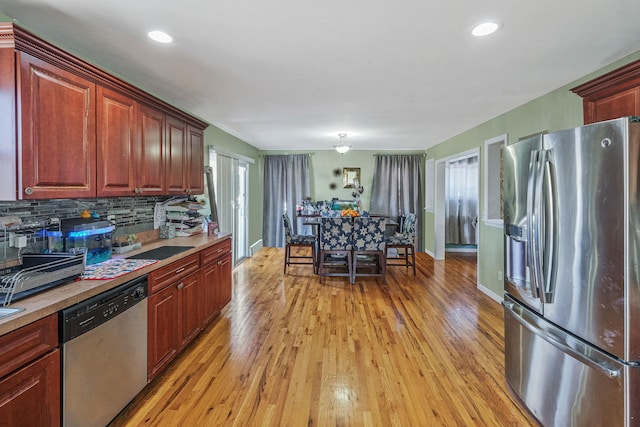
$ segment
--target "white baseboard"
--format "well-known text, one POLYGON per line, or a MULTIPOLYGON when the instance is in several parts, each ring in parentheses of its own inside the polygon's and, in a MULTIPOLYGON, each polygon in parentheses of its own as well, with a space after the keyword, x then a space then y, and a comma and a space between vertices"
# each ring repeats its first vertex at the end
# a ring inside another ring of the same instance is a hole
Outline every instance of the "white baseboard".
POLYGON ((478 283, 477 288, 482 292, 498 303, 502 303, 503 299, 504 298, 500 295, 496 294, 495 292, 488 288, 478 283))
POLYGON ((261 249, 263 248, 263 241, 264 240, 260 239, 250 246, 250 256, 252 256, 256 253, 261 249))
POLYGON ((430 256, 435 259, 435 256, 433 252, 429 250, 426 250, 425 248, 425 253, 426 253, 430 256))
POLYGON ((447 248, 446 247, 445 252, 458 253, 477 253, 477 249, 475 248, 447 248))

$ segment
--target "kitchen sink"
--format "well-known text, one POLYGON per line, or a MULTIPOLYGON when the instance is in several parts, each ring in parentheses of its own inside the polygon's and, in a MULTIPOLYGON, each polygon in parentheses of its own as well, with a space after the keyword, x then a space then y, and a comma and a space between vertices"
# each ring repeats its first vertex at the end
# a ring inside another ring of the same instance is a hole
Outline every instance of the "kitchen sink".
POLYGON ((22 308, 16 308, 0 307, 0 319, 17 313, 22 311, 26 309, 22 308))
POLYGON ((127 259, 144 259, 159 260, 163 260, 170 257, 180 253, 194 248, 194 246, 165 246, 153 249, 131 256, 127 257, 127 259))

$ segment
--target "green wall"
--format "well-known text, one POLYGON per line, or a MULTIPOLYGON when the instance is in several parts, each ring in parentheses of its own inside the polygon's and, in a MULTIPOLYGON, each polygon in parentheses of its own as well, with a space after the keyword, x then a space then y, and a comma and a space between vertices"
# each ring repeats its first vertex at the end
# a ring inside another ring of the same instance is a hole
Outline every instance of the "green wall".
MULTIPOLYGON (((481 148, 480 169, 480 207, 479 212, 483 212, 484 141, 507 133, 509 145, 522 137, 544 131, 550 132, 583 125, 582 99, 570 91, 571 88, 635 60, 640 59, 640 51, 579 79, 456 136, 426 150, 427 158, 437 161, 477 147, 481 148)), ((487 288, 497 295, 502 295, 503 284, 498 275, 503 269, 503 237, 501 228, 484 224, 480 220, 479 225, 480 242, 478 248, 479 253, 478 264, 478 284, 487 288)), ((434 243, 435 228, 433 212, 425 216, 425 250, 433 254, 435 248, 434 243)))

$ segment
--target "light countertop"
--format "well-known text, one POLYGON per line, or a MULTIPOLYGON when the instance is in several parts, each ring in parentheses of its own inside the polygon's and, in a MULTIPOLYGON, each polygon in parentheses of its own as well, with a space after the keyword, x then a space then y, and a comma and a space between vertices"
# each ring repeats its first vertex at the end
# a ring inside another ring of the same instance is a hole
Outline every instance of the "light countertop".
POLYGON ((10 304, 8 308, 24 308, 25 310, 15 314, 0 318, 0 336, 96 295, 176 261, 184 257, 198 252, 221 241, 231 238, 231 233, 222 233, 212 236, 203 233, 189 237, 180 237, 157 240, 144 245, 141 249, 122 254, 114 254, 113 259, 126 258, 148 250, 166 246, 193 246, 193 248, 135 271, 113 279, 105 280, 83 280, 73 281, 27 298, 10 304))

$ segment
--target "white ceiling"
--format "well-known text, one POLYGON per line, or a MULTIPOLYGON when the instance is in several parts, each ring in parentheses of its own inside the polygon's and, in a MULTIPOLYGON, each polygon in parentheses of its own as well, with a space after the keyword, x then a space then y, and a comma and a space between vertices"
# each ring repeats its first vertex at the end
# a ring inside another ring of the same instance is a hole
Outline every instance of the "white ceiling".
POLYGON ((422 150, 583 76, 640 49, 640 0, 489 0, 485 1, 457 0, 271 0, 191 0, 169 1, 147 0, 0 0, 0 11, 37 34, 118 75, 165 100, 196 115, 260 149, 332 149, 339 132, 347 132, 353 149, 422 150), (490 37, 474 38, 469 33, 473 25, 487 19, 500 20, 503 29, 490 37), (161 28, 178 38, 172 46, 157 45, 145 38, 146 31, 161 28))

